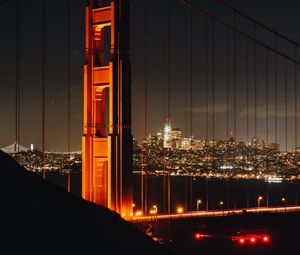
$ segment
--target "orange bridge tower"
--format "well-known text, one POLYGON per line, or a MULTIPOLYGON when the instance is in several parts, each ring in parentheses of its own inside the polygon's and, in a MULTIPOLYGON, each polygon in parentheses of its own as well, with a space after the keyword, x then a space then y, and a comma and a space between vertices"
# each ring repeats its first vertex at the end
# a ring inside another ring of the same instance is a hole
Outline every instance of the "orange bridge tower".
POLYGON ((84 123, 82 143, 82 194, 83 198, 114 210, 127 218, 132 211, 132 145, 131 122, 131 67, 129 57, 129 7, 128 0, 113 0, 109 1, 89 0, 86 7, 85 36, 84 94, 84 123))

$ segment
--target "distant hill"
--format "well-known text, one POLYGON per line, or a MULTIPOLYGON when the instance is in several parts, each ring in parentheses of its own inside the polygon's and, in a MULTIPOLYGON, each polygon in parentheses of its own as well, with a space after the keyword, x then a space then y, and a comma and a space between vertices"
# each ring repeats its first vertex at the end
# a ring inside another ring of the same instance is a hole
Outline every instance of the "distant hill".
MULTIPOLYGON (((18 145, 12 144, 1 148, 0 149, 1 150, 6 153, 9 154, 10 154, 14 153, 17 148, 14 148, 18 145)), ((80 151, 63 152, 53 151, 45 151, 45 153, 64 154, 68 154, 70 153, 71 155, 78 154, 82 154, 82 153, 81 149, 80 151)), ((21 145, 20 144, 18 149, 21 153, 23 151, 27 152, 29 149, 30 151, 30 149, 21 145)))
POLYGON ((169 254, 164 248, 140 231, 130 223, 124 220, 116 213, 106 208, 94 204, 65 191, 64 189, 43 180, 38 176, 29 172, 22 167, 8 155, 0 150, 0 160, 1 180, 0 190, 1 194, 0 227, 1 234, 0 243, 0 250, 4 255, 3 251, 17 252, 38 252, 38 254, 136 254, 140 255, 169 254))

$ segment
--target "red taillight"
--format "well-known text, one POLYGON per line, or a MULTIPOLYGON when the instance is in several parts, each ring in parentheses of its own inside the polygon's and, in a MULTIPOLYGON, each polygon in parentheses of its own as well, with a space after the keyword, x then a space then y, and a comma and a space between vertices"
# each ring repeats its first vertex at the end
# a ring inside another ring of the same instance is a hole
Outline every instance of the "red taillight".
POLYGON ((270 240, 269 236, 265 236, 267 235, 263 236, 263 241, 264 243, 268 243, 270 240))
POLYGON ((250 243, 255 244, 256 242, 256 238, 255 237, 251 237, 250 239, 250 243))
POLYGON ((194 236, 196 240, 197 240, 201 239, 202 235, 200 233, 196 233, 194 236))
POLYGON ((240 238, 239 241, 239 242, 242 246, 245 242, 245 239, 244 238, 240 238))

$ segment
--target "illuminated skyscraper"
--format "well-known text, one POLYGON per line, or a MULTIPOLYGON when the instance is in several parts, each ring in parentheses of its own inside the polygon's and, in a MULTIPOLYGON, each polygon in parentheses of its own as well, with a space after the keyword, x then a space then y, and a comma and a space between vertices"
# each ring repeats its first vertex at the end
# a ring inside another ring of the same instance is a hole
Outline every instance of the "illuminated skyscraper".
POLYGON ((166 148, 171 148, 171 121, 168 119, 167 118, 165 123, 164 130, 164 140, 163 147, 166 148))
POLYGON ((182 145, 182 130, 181 130, 178 128, 172 128, 171 133, 171 148, 174 149, 181 149, 182 145))

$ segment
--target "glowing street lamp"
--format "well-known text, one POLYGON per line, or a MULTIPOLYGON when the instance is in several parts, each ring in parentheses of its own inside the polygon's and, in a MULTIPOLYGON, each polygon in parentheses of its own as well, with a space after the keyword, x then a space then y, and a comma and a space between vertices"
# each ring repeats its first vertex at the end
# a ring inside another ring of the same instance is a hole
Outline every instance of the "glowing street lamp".
POLYGON ((260 201, 264 198, 262 196, 258 196, 258 209, 260 206, 260 201))
POLYGON ((155 205, 153 205, 153 209, 150 210, 150 214, 157 214, 157 206, 155 205))
POLYGON ((219 203, 220 206, 223 210, 223 217, 224 215, 224 206, 223 208, 224 203, 225 202, 221 201, 219 203))
POLYGON ((287 201, 285 197, 282 197, 281 200, 282 204, 283 202, 285 206, 285 211, 286 213, 286 209, 287 201))
POLYGON ((142 216, 142 211, 137 211, 135 214, 137 217, 142 216))
POLYGON ((158 209, 157 205, 153 205, 153 208, 155 212, 156 215, 158 211, 158 209))
POLYGON ((199 199, 198 201, 197 199, 197 211, 199 211, 199 206, 200 206, 202 202, 203 201, 199 199))
POLYGON ((183 207, 177 207, 177 213, 181 214, 182 212, 183 214, 183 207))

